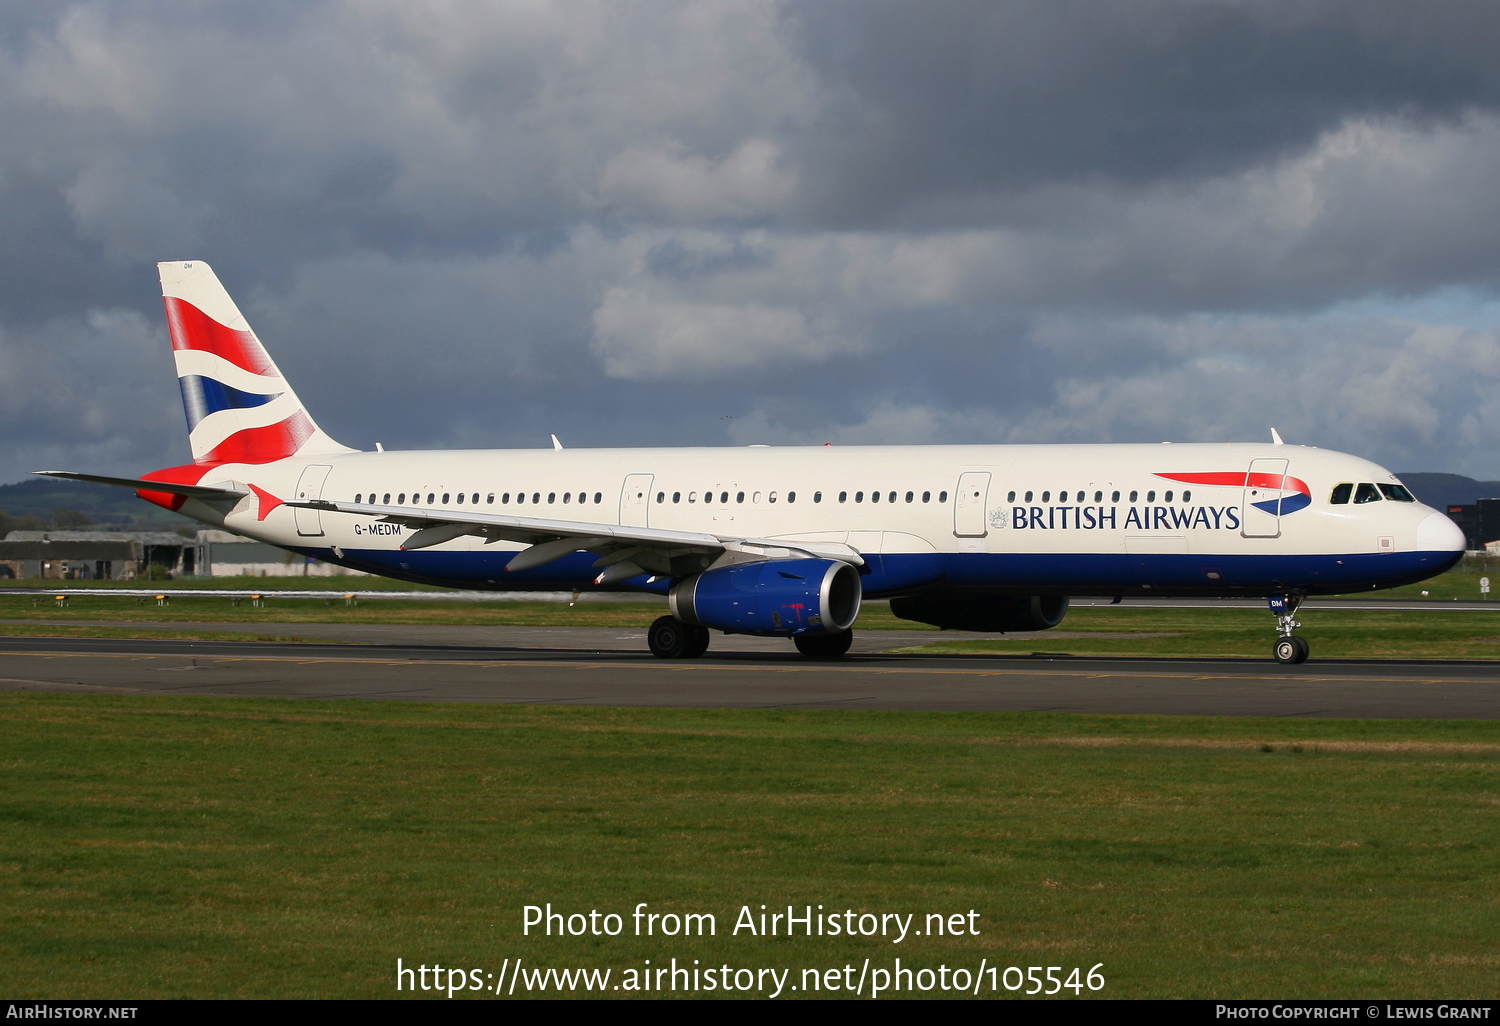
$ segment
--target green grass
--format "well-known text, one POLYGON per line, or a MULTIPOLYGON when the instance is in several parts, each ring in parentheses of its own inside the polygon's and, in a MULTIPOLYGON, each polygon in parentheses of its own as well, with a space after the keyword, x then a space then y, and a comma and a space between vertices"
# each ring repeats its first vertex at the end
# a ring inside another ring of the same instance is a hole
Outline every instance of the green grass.
POLYGON ((706 965, 839 968, 901 957, 906 967, 1104 964, 1105 997, 1494 997, 1500 950, 1495 914, 1500 873, 1500 726, 1486 722, 1324 721, 928 713, 617 709, 0 694, 0 949, 9 993, 31 997, 393 997, 395 960, 497 971, 506 957, 541 966, 615 968, 698 958, 706 965), (900 947, 870 939, 727 937, 739 906, 763 904, 924 913, 981 911, 980 937, 911 937, 900 947), (521 937, 522 905, 627 913, 641 900, 658 912, 714 911, 720 936, 703 939, 521 937))
MULTIPOLYGON (((1140 633, 1166 636, 1129 638, 1040 636, 1020 639, 951 639, 897 649, 904 652, 941 653, 1042 653, 1084 656, 1268 658, 1275 635, 1273 617, 1266 611, 1254 609, 1170 609, 1093 607, 1072 609, 1056 631, 1070 633, 1140 633)), ((1500 612, 1452 610, 1417 611, 1321 610, 1300 611, 1298 618, 1305 626, 1298 633, 1310 642, 1313 658, 1500 659, 1500 612)))

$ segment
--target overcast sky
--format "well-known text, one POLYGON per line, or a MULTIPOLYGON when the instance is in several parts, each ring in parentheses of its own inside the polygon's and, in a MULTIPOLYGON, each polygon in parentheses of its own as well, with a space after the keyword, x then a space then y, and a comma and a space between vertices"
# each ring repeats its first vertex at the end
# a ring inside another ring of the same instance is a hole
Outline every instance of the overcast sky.
POLYGON ((0 481, 40 468, 131 474, 189 459, 153 264, 173 258, 210 261, 326 432, 354 447, 543 446, 554 431, 570 446, 785 443, 1264 440, 1274 425, 1288 441, 1344 449, 1393 468, 1500 476, 1500 3, 1040 0, 1036 2, 566 3, 435 0, 30 2, 0 7, 0 481))

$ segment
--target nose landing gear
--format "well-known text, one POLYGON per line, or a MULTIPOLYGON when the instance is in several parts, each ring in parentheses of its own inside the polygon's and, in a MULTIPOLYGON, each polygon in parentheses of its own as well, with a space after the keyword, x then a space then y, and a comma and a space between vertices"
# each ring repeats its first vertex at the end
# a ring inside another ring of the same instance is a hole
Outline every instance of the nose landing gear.
POLYGON ((1273 656, 1277 662, 1286 665, 1300 664, 1308 658, 1310 647, 1305 639, 1293 635, 1294 630, 1303 625, 1295 619, 1295 612, 1302 600, 1302 595, 1273 595, 1268 598, 1269 608, 1277 620, 1278 638, 1273 646, 1273 656))

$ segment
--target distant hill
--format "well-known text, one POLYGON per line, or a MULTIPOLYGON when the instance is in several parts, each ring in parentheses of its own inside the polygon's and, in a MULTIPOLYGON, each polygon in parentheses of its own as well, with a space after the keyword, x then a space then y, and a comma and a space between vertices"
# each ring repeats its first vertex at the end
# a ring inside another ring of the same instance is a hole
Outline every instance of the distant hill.
POLYGON ((4 529, 58 529, 90 526, 118 530, 173 530, 181 528, 196 529, 193 522, 139 499, 129 489, 79 482, 40 478, 0 486, 0 523, 4 529))
POLYGON ((1397 476, 1424 503, 1435 508, 1451 504, 1472 505, 1480 498, 1500 497, 1500 481, 1479 481, 1465 476, 1445 473, 1402 473, 1397 476))

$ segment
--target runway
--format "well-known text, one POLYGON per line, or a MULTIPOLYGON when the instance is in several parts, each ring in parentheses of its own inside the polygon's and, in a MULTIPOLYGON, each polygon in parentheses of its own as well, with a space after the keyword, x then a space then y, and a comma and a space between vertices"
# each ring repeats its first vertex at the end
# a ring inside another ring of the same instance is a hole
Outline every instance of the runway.
MULTIPOLYGON (((1479 662, 1315 661, 1283 668, 1268 660, 1192 660, 895 654, 885 650, 932 639, 922 632, 864 632, 850 658, 826 664, 803 660, 786 641, 717 637, 705 659, 666 662, 644 652, 644 632, 630 629, 494 627, 412 627, 244 624, 246 632, 321 638, 343 643, 215 642, 24 637, 0 637, 0 690, 145 695, 206 695, 296 698, 680 707, 827 708, 1303 717, 1485 719, 1500 717, 1500 664, 1479 662)), ((219 631, 239 625, 212 624, 219 631)))

